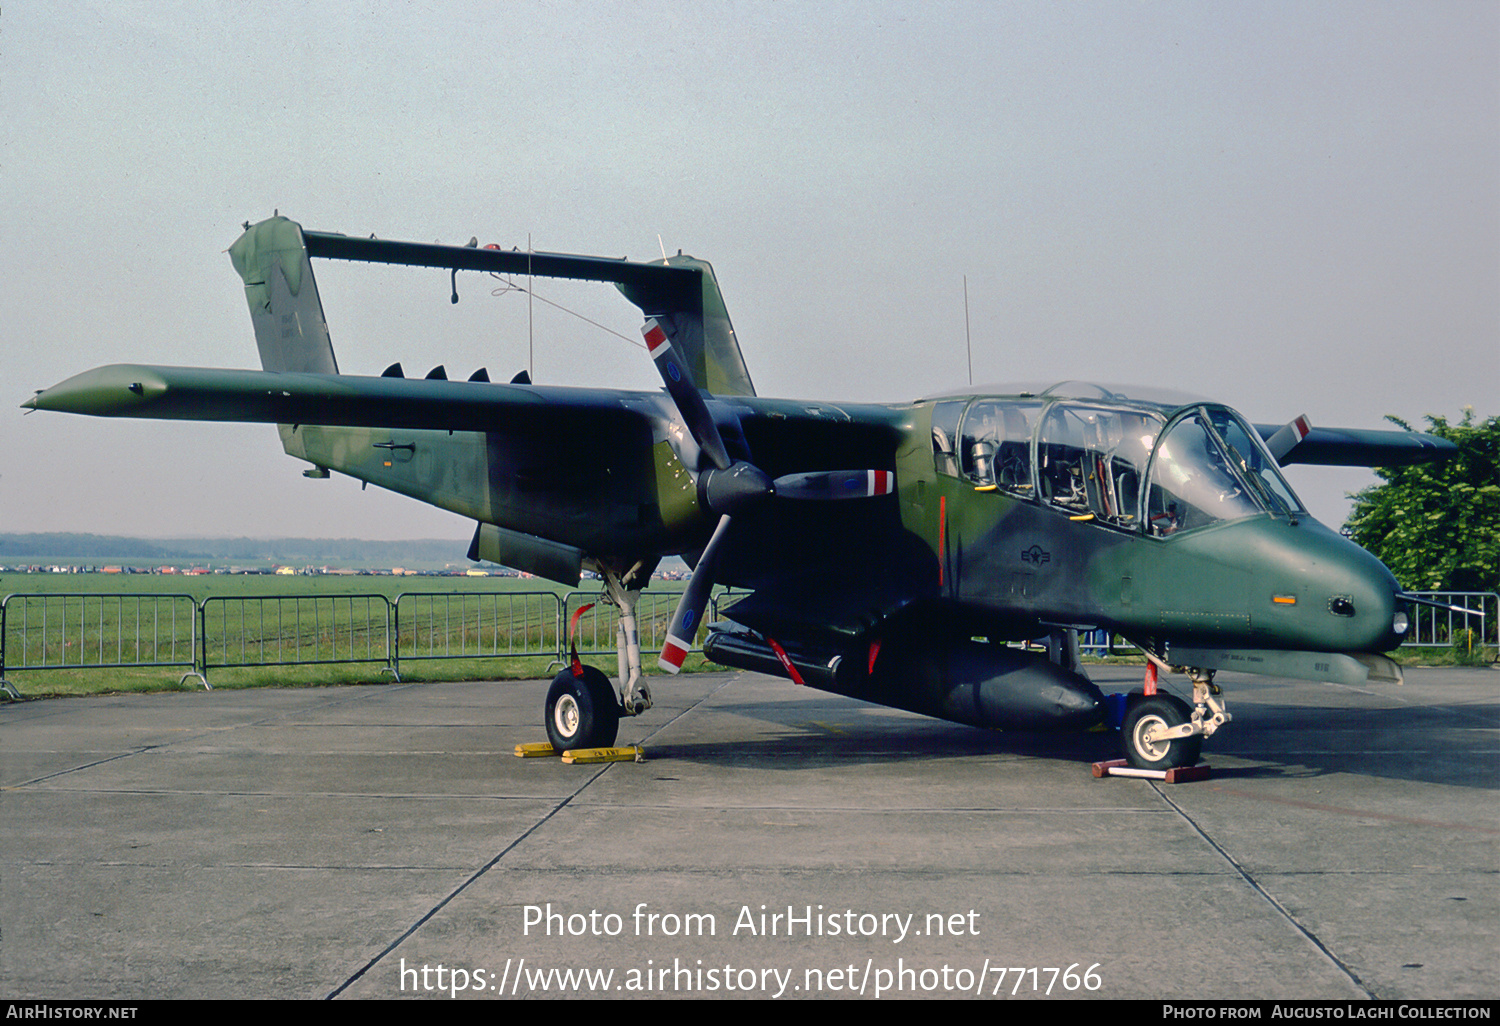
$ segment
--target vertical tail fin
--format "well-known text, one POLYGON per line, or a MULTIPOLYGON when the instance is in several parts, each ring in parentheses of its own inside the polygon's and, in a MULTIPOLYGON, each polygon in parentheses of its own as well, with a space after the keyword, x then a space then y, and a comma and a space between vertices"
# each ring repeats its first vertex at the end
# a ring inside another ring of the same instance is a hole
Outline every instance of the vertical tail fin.
POLYGON ((231 245, 229 252, 234 267, 243 279, 263 369, 268 370, 334 374, 338 371, 313 273, 300 226, 286 218, 277 216, 251 226, 231 245))
POLYGON ((688 367, 698 386, 715 395, 735 395, 752 396, 756 393, 740 349, 713 269, 708 262, 680 254, 657 263, 699 272, 702 292, 688 308, 672 306, 665 295, 626 285, 619 285, 621 291, 647 315, 657 320, 688 367))

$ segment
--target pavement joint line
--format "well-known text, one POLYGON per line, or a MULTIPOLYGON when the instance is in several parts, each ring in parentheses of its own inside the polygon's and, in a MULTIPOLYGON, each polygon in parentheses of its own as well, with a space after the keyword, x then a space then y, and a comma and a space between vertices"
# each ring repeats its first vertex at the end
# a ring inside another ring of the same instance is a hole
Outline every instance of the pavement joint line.
POLYGON ((1353 970, 1346 964, 1310 930, 1306 927, 1277 899, 1268 891, 1222 846, 1216 841, 1154 780, 1149 784, 1167 804, 1216 852, 1230 865, 1238 876, 1284 918, 1299 933, 1314 946, 1356 986, 1366 999, 1375 1000, 1376 997, 1353 970))
POLYGON ((695 805, 609 801, 593 806, 585 802, 574 802, 578 807, 619 808, 671 811, 698 808, 742 812, 764 811, 813 812, 841 812, 877 815, 893 815, 908 816, 924 814, 1005 815, 1058 815, 1069 817, 1076 815, 1093 816, 1115 814, 1127 815, 1170 816, 1171 810, 1139 807, 1129 808, 1107 807, 1079 807, 1067 809, 1021 807, 999 808, 924 805, 871 807, 865 806, 818 804, 777 804, 695 805))
MULTIPOLYGON (((9 791, 30 788, 42 782, 130 757, 161 747, 160 745, 149 745, 119 753, 82 764, 63 769, 26 781, 11 785, 0 787, 0 791, 9 791)), ((50 790, 71 790, 64 788, 55 788, 50 790)))
MULTIPOLYGON (((30 787, 26 790, 44 792, 55 795, 160 796, 209 796, 239 798, 274 799, 332 798, 343 799, 432 801, 447 800, 470 802, 478 800, 510 801, 553 802, 555 798, 529 795, 404 792, 336 792, 303 790, 293 791, 272 791, 108 788, 30 787)), ((0 790, 15 790, 19 787, 5 787, 0 790)))
POLYGON ((723 689, 741 681, 743 677, 743 673, 734 673, 707 694, 689 704, 650 733, 638 743, 643 746, 686 715, 715 696, 723 689))
MULTIPOLYGON (((270 870, 294 872, 350 872, 354 873, 383 872, 446 872, 465 869, 463 865, 374 863, 352 865, 345 863, 306 863, 200 862, 196 868, 217 870, 270 870)), ((89 860, 70 861, 52 860, 11 861, 10 865, 22 865, 35 868, 87 868, 92 867, 172 870, 183 865, 180 861, 117 860, 89 860)))
MULTIPOLYGON (((0 792, 29 788, 48 780, 89 769, 114 761, 154 751, 183 746, 217 733, 270 725, 291 715, 274 713, 248 722, 206 727, 189 737, 176 738, 158 743, 141 746, 100 759, 70 767, 16 784, 0 786, 0 792)), ((331 693, 316 705, 320 706, 335 705, 365 697, 362 688, 338 689, 347 693, 331 693)), ((397 684, 385 686, 398 690, 422 686, 417 684, 397 684)), ((91 788, 78 790, 82 792, 97 791, 104 793, 132 793, 91 788)), ((54 790, 72 790, 64 787, 54 790)))
MULTIPOLYGON (((512 851, 570 804, 574 799, 618 763, 602 763, 583 780, 575 790, 559 802, 549 811, 430 909, 389 944, 326 996, 326 1000, 333 1000, 357 981, 459 895, 482 877, 512 851)), ((741 679, 737 673, 704 696, 691 703, 649 734, 640 744, 652 738, 732 682, 741 679)))
POLYGON ((565 808, 575 797, 612 767, 613 763, 601 764, 588 778, 580 783, 577 789, 559 802, 543 816, 514 839, 492 858, 451 891, 341 984, 326 996, 325 1000, 332 1000, 357 981, 459 895, 483 876, 508 854, 565 808))

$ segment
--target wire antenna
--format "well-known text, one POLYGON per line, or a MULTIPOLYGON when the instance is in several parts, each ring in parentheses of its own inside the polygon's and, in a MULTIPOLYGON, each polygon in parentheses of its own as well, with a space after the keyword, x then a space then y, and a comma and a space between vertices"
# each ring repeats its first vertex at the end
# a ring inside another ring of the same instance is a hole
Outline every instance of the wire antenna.
POLYGON ((963 275, 964 308, 965 314, 966 345, 968 360, 968 379, 969 387, 973 387, 972 350, 972 345, 970 331, 970 325, 969 306, 967 288, 967 276, 963 275))

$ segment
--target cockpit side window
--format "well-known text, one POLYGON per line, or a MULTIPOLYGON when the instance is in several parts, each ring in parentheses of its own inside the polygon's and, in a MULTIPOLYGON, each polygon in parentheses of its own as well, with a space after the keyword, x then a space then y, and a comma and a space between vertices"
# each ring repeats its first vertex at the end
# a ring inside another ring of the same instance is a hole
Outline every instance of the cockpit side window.
POLYGON ((1224 520, 1237 519, 1263 512, 1264 508, 1250 492, 1244 479, 1237 473, 1232 459, 1202 410, 1176 423, 1161 441, 1152 467, 1147 516, 1148 532, 1154 536, 1165 536, 1224 520))
POLYGON ((1092 517, 1099 522, 1129 530, 1138 528, 1140 490, 1151 448, 1162 425, 1160 418, 1137 411, 1066 402, 1051 406, 1042 424, 1037 450, 1039 484, 1043 499, 1079 518, 1092 517))
POLYGON ((963 422, 960 451, 963 475, 980 488, 994 488, 1024 497, 1030 497, 1034 491, 1031 469, 1031 434, 1041 403, 1009 400, 978 400, 971 405, 963 422))
POLYGON ((957 451, 959 421, 967 400, 949 400, 935 403, 932 419, 932 441, 935 469, 940 474, 957 477, 959 473, 957 451))

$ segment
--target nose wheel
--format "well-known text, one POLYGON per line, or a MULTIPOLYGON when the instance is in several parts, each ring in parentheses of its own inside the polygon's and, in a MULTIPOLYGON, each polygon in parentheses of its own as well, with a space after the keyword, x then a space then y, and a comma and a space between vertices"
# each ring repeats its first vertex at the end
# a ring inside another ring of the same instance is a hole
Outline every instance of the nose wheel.
POLYGON ((1214 669, 1187 668, 1193 684, 1193 706, 1171 695, 1156 690, 1158 663, 1164 669, 1172 669, 1149 652, 1144 692, 1127 709, 1121 728, 1124 755, 1131 767, 1143 770, 1168 770, 1196 766, 1201 756, 1203 740, 1232 719, 1220 698, 1220 689, 1213 683, 1214 669))
POLYGON ((1169 694, 1159 694, 1140 699, 1126 713, 1121 730, 1126 759, 1133 766, 1140 769, 1162 770, 1195 765, 1201 756, 1203 735, 1173 736, 1176 728, 1192 723, 1192 714, 1186 703, 1169 694))

